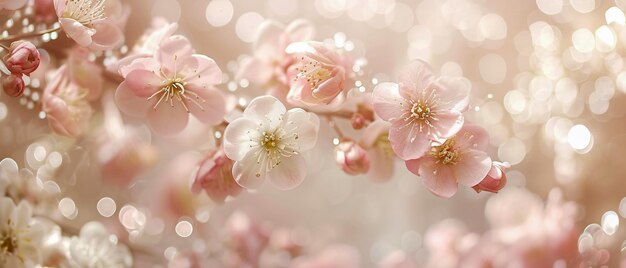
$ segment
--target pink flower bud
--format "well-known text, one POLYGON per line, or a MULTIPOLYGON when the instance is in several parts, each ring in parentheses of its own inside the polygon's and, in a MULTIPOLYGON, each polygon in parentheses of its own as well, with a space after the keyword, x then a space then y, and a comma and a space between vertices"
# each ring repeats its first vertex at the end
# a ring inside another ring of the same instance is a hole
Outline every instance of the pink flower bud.
POLYGON ((489 172, 485 178, 478 184, 472 187, 476 192, 486 191, 496 193, 503 188, 506 184, 506 175, 503 171, 511 166, 507 163, 493 162, 492 166, 489 172))
POLYGON ((27 41, 16 41, 11 44, 9 54, 5 58, 5 62, 6 66, 11 73, 16 74, 23 74, 28 75, 37 69, 40 63, 40 55, 36 47, 31 43, 27 41))
POLYGON ((209 153, 202 162, 200 162, 198 171, 192 185, 192 191, 195 195, 203 189, 211 199, 222 204, 227 196, 236 196, 241 192, 242 188, 235 180, 232 174, 233 162, 225 155, 223 150, 221 148, 210 151, 209 153))
POLYGON ((347 174, 354 175, 362 174, 368 172, 370 165, 369 158, 366 150, 365 150, 359 145, 353 141, 344 141, 338 145, 335 149, 336 162, 347 174))
POLYGON ((56 18, 56 13, 53 0, 35 0, 34 3, 35 19, 39 22, 53 22, 56 18))
POLYGON ((22 95, 24 91, 25 85, 23 80, 21 76, 15 75, 9 75, 11 76, 6 76, 2 77, 2 86, 6 94, 12 97, 18 97, 22 95))
POLYGON ((360 113, 354 113, 351 119, 352 127, 357 130, 361 129, 365 126, 366 120, 366 118, 360 113))

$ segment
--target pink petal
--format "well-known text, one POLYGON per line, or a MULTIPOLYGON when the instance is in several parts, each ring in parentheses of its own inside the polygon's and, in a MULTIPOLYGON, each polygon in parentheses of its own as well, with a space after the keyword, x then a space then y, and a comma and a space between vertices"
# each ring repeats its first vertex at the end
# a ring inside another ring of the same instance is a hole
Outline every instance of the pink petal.
POLYGON ((465 78, 457 77, 438 77, 436 84, 440 84, 437 87, 439 88, 438 95, 441 99, 440 104, 438 108, 446 110, 451 110, 455 111, 462 112, 466 111, 469 105, 469 95, 471 88, 471 82, 465 78))
POLYGON ((136 57, 131 56, 126 58, 121 59, 119 63, 119 72, 122 77, 125 77, 131 72, 138 69, 156 71, 158 71, 160 67, 158 62, 153 58, 149 55, 139 55, 136 57))
POLYGON ((369 124, 364 131, 360 141, 365 148, 369 148, 373 146, 377 140, 381 135, 387 135, 391 124, 388 122, 380 120, 376 120, 369 124))
POLYGON ((462 153, 461 159, 456 165, 452 166, 453 173, 459 183, 469 187, 473 186, 479 183, 487 174, 491 168, 491 158, 484 152, 476 150, 467 150, 462 153))
POLYGON ((374 110, 379 117, 386 121, 394 121, 400 119, 404 113, 403 108, 409 106, 408 102, 401 96, 399 86, 395 83, 386 82, 378 84, 374 89, 372 102, 374 110))
POLYGON ((265 180, 267 174, 262 166, 256 163, 256 155, 251 152, 245 156, 245 158, 240 161, 235 162, 233 168, 233 177, 240 186, 247 189, 258 189, 262 184, 265 180))
POLYGON ((478 125, 469 124, 465 124, 461 130, 456 134, 455 138, 456 144, 459 148, 464 149, 472 149, 482 151, 486 151, 488 147, 489 143, 489 134, 485 129, 478 125))
POLYGON ((79 45, 84 47, 88 47, 92 42, 92 37, 95 33, 95 30, 86 27, 77 21, 72 19, 60 18, 59 21, 64 32, 71 38, 79 45))
POLYGON ((415 129, 411 130, 414 126, 401 127, 405 123, 401 120, 399 124, 395 124, 390 128, 389 135, 389 139, 391 142, 392 148, 398 157, 404 160, 416 159, 422 157, 429 150, 431 141, 427 135, 415 129))
POLYGON ((287 26, 286 31, 289 36, 290 42, 310 40, 314 36, 315 32, 315 28, 311 22, 303 19, 295 20, 287 26))
POLYGON ((214 60, 204 55, 195 54, 182 61, 179 67, 179 75, 184 77, 184 81, 197 87, 205 88, 206 89, 222 82, 222 72, 214 60))
POLYGON ((177 69, 181 63, 180 60, 186 59, 192 55, 194 51, 189 40, 185 36, 175 35, 163 40, 159 47, 155 56, 156 60, 160 63, 160 65, 165 73, 169 76, 173 76, 177 69))
POLYGON ((442 139, 446 139, 458 133, 461 128, 462 128, 464 123, 464 119, 463 115, 459 112, 451 110, 447 110, 445 111, 437 111, 437 116, 436 114, 437 121, 433 121, 432 124, 434 126, 433 130, 435 135, 438 138, 442 139))
POLYGON ((316 114, 309 113, 301 109, 297 108, 288 111, 285 115, 284 124, 285 130, 288 133, 294 132, 298 134, 298 138, 293 141, 298 143, 300 151, 306 151, 311 149, 315 147, 317 139, 319 128, 319 119, 316 114))
POLYGON ((147 70, 138 69, 133 71, 128 74, 125 80, 127 86, 133 93, 139 97, 146 98, 146 99, 152 95, 160 89, 163 80, 152 72, 147 70))
POLYGON ((64 12, 66 7, 65 0, 54 0, 54 6, 56 13, 57 17, 60 18, 62 17, 63 13, 64 12))
POLYGON ((304 180, 306 175, 306 163, 303 156, 298 154, 290 157, 283 157, 280 164, 267 172, 267 177, 274 186, 281 190, 289 190, 295 188, 301 184, 304 180))
POLYGON ((284 32, 283 27, 274 21, 268 20, 260 25, 257 31, 254 44, 255 56, 265 60, 270 60, 278 58, 281 54, 285 53, 281 50, 283 49, 280 45, 280 39, 284 32))
POLYGON ((321 83, 318 87, 313 90, 312 95, 313 99, 309 101, 315 104, 319 104, 321 102, 327 104, 331 102, 335 97, 344 92, 345 71, 342 67, 338 67, 333 69, 331 78, 321 83))
MULTIPOLYGON (((227 113, 226 106, 226 102, 224 94, 215 88, 209 87, 211 88, 202 88, 198 89, 192 88, 188 88, 200 96, 205 102, 200 101, 202 100, 195 100, 203 107, 201 109, 190 101, 186 102, 189 109, 194 116, 202 122, 208 124, 212 125, 216 125, 222 122, 224 117, 227 113)), ((195 98, 189 94, 185 94, 190 98, 195 98)))
POLYGON ((271 126, 276 126, 279 122, 280 117, 285 114, 286 110, 285 106, 277 99, 271 96, 260 96, 253 99, 243 113, 243 116, 257 122, 266 122, 268 119, 271 126))
POLYGON ((271 66, 265 62, 253 57, 245 57, 241 62, 237 73, 235 77, 236 80, 246 79, 255 84, 264 84, 268 82, 271 78, 273 74, 273 71, 271 66))
POLYGON ((104 22, 93 24, 96 31, 92 38, 92 43, 90 46, 91 49, 96 50, 105 50, 114 48, 122 44, 124 40, 124 36, 120 28, 112 23, 113 22, 105 21, 104 22))
POLYGON ((429 163, 434 161, 431 157, 426 156, 416 159, 414 159, 405 161, 405 164, 408 170, 412 173, 418 176, 420 176, 420 168, 423 164, 428 162, 429 163))
POLYGON ((156 109, 148 110, 148 124, 153 131, 164 136, 172 136, 183 131, 187 125, 189 120, 189 114, 178 101, 174 101, 174 106, 173 107, 163 101, 156 109))
POLYGON ((3 5, 5 9, 10 10, 16 10, 23 7, 26 4, 27 0, 6 0, 0 6, 0 10, 1 10, 3 5))
POLYGON ((435 77, 428 64, 420 60, 413 60, 399 76, 399 81, 405 86, 413 89, 414 90, 422 90, 428 88, 430 84, 434 81, 435 77))
POLYGON ((429 161, 422 164, 420 168, 420 176, 422 180, 423 185, 429 190, 436 195, 441 197, 448 198, 452 197, 456 193, 458 189, 458 185, 456 180, 451 169, 446 165, 438 165, 433 161, 429 161))
POLYGON ((258 123, 245 117, 241 117, 231 122, 226 128, 224 132, 224 149, 226 156, 232 160, 239 161, 245 157, 251 149, 251 146, 259 145, 250 140, 250 135, 257 134, 258 123))
POLYGON ((148 111, 152 108, 149 101, 142 97, 137 96, 129 86, 127 81, 123 81, 118 87, 115 94, 115 98, 117 105, 123 113, 136 117, 145 117, 148 111))

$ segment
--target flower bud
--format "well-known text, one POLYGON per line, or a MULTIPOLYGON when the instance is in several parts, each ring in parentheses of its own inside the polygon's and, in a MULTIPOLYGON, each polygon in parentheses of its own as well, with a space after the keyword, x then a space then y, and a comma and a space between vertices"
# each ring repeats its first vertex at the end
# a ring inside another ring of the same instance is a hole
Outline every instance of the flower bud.
POLYGON ((20 76, 16 75, 8 75, 10 76, 6 76, 2 77, 2 81, 1 81, 4 92, 8 95, 12 97, 18 97, 22 95, 24 91, 25 85, 23 80, 20 76))
POLYGON ((11 73, 16 74, 23 74, 28 75, 37 69, 40 63, 40 55, 36 47, 31 43, 27 41, 17 41, 12 43, 9 50, 9 54, 5 58, 5 63, 7 68, 11 73))
POLYGON ((486 191, 496 193, 503 188, 506 184, 506 175, 503 171, 511 166, 507 163, 493 162, 492 166, 489 172, 485 178, 478 184, 472 187, 476 192, 486 191))
POLYGON ((353 141, 344 141, 338 145, 335 149, 336 162, 347 174, 354 175, 362 174, 368 172, 370 165, 369 158, 366 150, 359 145, 353 141))
POLYGON ((351 119, 352 127, 357 130, 361 129, 364 127, 365 127, 366 122, 366 118, 360 113, 354 113, 351 119))
POLYGON ((227 196, 236 196, 241 192, 242 188, 235 180, 232 174, 233 161, 227 157, 222 149, 218 148, 211 151, 199 165, 199 168, 192 185, 192 191, 195 195, 203 189, 212 200, 222 204, 227 196))

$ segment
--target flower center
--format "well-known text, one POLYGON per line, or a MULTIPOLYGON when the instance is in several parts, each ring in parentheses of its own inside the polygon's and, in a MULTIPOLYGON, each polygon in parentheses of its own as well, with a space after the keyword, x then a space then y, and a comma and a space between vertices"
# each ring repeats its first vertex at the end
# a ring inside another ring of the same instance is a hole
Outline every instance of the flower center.
POLYGON ((455 165, 458 161, 460 157, 460 152, 455 146, 455 142, 454 138, 447 139, 442 145, 437 146, 433 146, 429 154, 436 159, 436 163, 441 163, 445 165, 452 164, 450 165, 455 165))
POLYGON ((71 18, 75 20, 84 25, 89 25, 96 21, 101 20, 105 18, 105 6, 106 0, 66 0, 66 7, 62 17, 71 18))
POLYGON ((399 119, 404 121, 406 123, 400 128, 410 127, 411 142, 413 142, 417 135, 416 131, 421 133, 426 129, 429 135, 432 128, 436 127, 432 124, 439 120, 437 116, 437 112, 436 108, 440 100, 437 96, 435 89, 426 89, 421 91, 421 93, 413 99, 407 99, 402 103, 400 105, 403 110, 403 113, 399 119))
MULTIPOLYGON (((260 172, 270 171, 282 163, 282 157, 289 157, 298 154, 298 145, 296 141, 299 137, 297 131, 298 127, 288 127, 289 131, 284 128, 294 123, 292 122, 287 122, 286 126, 278 127, 273 130, 262 131, 254 136, 251 131, 247 131, 251 141, 255 142, 256 144, 250 146, 259 146, 259 150, 255 152, 257 159, 256 163, 259 167, 259 171, 256 172, 255 176, 260 177, 262 173, 260 172)), ((258 126, 263 130, 263 122, 258 126)))
POLYGON ((10 232, 8 232, 3 234, 0 237, 0 249, 3 254, 7 254, 8 253, 12 254, 16 253, 18 247, 17 238, 10 232))
POLYGON ((263 132, 263 137, 260 142, 260 145, 267 150, 271 150, 275 149, 279 141, 276 136, 272 133, 263 132))
POLYGON ((416 119, 424 120, 429 118, 431 113, 431 109, 429 107, 418 101, 417 103, 414 103, 412 108, 411 109, 411 117, 418 118, 416 119))
POLYGON ((200 110, 204 111, 203 103, 207 101, 201 97, 196 93, 185 88, 185 83, 182 79, 178 78, 174 78, 172 79, 168 79, 163 82, 163 87, 155 92, 154 94, 147 98, 147 100, 150 100, 160 95, 160 96, 157 102, 152 108, 156 110, 159 104, 162 102, 166 103, 169 102, 171 107, 174 107, 174 100, 181 104, 185 110, 189 113, 190 111, 187 105, 190 102, 197 106, 200 110), (187 96, 189 95, 193 97, 187 96))
POLYGON ((313 89, 317 88, 321 83, 327 80, 331 77, 331 72, 327 69, 319 62, 314 60, 306 61, 304 57, 301 58, 302 64, 295 69, 299 72, 296 76, 294 80, 299 80, 297 79, 305 78, 309 84, 313 89))

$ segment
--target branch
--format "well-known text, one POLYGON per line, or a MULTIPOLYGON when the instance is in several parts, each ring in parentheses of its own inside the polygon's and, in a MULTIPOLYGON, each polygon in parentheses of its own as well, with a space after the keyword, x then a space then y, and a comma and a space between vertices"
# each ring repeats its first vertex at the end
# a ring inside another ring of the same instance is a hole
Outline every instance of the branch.
POLYGON ((60 26, 56 26, 56 27, 36 32, 22 34, 12 35, 8 35, 10 36, 0 38, 0 42, 11 42, 28 38, 37 37, 42 35, 51 33, 60 30, 60 26))

